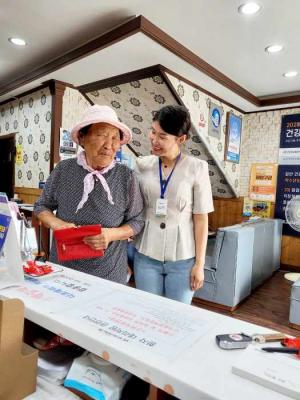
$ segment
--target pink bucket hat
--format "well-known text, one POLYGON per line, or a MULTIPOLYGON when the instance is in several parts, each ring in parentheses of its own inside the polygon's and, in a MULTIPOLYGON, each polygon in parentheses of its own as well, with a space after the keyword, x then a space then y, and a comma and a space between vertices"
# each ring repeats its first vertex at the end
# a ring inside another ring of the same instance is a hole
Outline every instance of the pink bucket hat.
POLYGON ((74 126, 71 132, 73 142, 79 143, 79 131, 84 127, 92 124, 99 123, 103 122, 114 126, 121 130, 123 134, 123 141, 122 139, 120 145, 127 144, 131 140, 132 136, 131 130, 124 124, 120 122, 116 113, 113 109, 108 106, 93 105, 87 108, 84 113, 82 120, 74 126))

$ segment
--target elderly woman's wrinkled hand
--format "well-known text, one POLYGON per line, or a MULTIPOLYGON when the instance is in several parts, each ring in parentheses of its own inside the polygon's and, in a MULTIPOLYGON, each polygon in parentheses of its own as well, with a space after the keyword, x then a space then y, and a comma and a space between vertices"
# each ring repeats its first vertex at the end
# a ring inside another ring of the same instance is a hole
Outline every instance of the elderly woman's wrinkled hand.
POLYGON ((106 249, 111 241, 112 241, 110 233, 111 229, 109 228, 102 228, 102 230, 101 234, 93 236, 89 236, 84 238, 84 243, 88 245, 93 249, 95 250, 106 249))
POLYGON ((65 221, 61 220, 56 219, 58 220, 52 225, 52 229, 55 230, 60 230, 60 229, 76 227, 77 226, 73 223, 69 223, 65 221))

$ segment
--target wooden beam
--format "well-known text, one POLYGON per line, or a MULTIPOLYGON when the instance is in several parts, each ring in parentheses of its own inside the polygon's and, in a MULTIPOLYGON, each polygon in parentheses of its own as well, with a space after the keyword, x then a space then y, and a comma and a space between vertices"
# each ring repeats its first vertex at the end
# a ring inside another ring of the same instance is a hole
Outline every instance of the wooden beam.
POLYGON ((54 167, 60 160, 59 156, 60 134, 60 129, 62 125, 62 115, 63 97, 66 86, 65 83, 53 80, 50 84, 50 90, 52 97, 51 125, 50 155, 50 173, 54 167))

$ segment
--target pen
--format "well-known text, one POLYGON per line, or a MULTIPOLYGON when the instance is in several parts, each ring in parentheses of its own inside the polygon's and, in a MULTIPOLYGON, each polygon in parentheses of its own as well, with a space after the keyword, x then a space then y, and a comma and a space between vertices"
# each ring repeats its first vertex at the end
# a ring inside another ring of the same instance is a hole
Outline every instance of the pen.
POLYGON ((296 348, 280 347, 264 347, 261 349, 267 352, 272 352, 287 353, 296 354, 300 355, 300 348, 296 348))

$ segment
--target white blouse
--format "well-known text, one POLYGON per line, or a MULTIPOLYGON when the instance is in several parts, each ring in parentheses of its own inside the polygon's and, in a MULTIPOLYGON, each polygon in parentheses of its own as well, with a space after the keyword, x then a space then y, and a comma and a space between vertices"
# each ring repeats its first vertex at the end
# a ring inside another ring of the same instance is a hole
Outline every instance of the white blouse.
POLYGON ((167 216, 156 216, 156 202, 160 197, 159 157, 151 155, 152 156, 141 157, 136 160, 136 171, 144 198, 145 206, 144 212, 145 224, 144 230, 139 234, 135 242, 135 246, 140 253, 160 261, 174 261, 187 259, 195 257, 195 248, 194 231, 192 215, 208 213, 214 211, 212 195, 207 162, 187 155, 182 155, 175 168, 166 190, 164 198, 168 200, 167 216))

